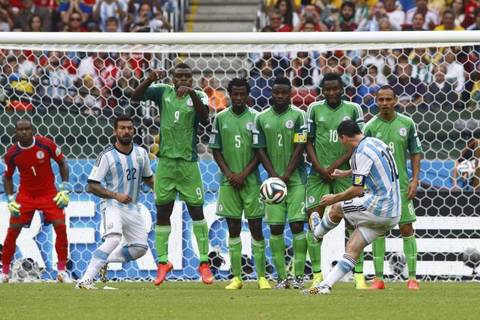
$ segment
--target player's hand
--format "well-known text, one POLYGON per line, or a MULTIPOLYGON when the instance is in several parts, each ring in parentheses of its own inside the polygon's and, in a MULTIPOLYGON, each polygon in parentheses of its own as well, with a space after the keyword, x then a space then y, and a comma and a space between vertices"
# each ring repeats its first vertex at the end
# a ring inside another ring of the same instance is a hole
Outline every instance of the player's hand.
POLYGON ((194 90, 193 88, 185 86, 180 86, 176 91, 177 98, 178 97, 183 97, 191 92, 195 91, 194 90))
POLYGON ((71 191, 71 187, 69 183, 67 182, 63 182, 60 186, 60 190, 53 199, 53 200, 60 209, 63 209, 68 206, 69 202, 69 194, 71 191))
POLYGON ((323 207, 325 207, 331 205, 335 203, 335 195, 333 194, 327 194, 322 197, 320 202, 319 205, 323 207))
POLYGON ((348 170, 344 170, 336 169, 332 172, 331 176, 335 178, 341 178, 346 177, 350 175, 350 171, 348 170))
POLYGON ((328 171, 329 170, 327 170, 323 168, 319 168, 319 170, 317 170, 320 174, 323 179, 327 182, 332 182, 334 179, 328 171))
POLYGON ((418 180, 413 180, 409 183, 408 190, 408 194, 407 196, 408 200, 411 200, 415 198, 417 191, 418 184, 418 180))
POLYGON ((16 196, 14 195, 9 195, 8 198, 8 204, 7 206, 9 211, 11 215, 15 217, 19 217, 20 215, 20 209, 21 205, 20 204, 16 202, 16 196))
POLYGON ((235 189, 239 189, 243 188, 245 181, 245 177, 244 175, 240 173, 241 174, 232 173, 231 177, 230 182, 235 189))
POLYGON ((162 70, 158 71, 152 71, 149 75, 148 79, 152 82, 158 81, 164 79, 166 76, 166 72, 162 70))
POLYGON ((132 201, 131 197, 127 194, 119 193, 115 193, 115 195, 114 199, 121 203, 126 204, 130 203, 132 201))

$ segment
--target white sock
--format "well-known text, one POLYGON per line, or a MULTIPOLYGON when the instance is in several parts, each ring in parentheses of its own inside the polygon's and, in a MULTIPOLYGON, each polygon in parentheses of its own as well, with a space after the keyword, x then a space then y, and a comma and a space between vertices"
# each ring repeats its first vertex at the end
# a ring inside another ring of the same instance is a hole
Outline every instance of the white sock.
POLYGON ((130 261, 135 260, 141 257, 147 252, 148 248, 147 246, 139 244, 130 244, 132 245, 121 246, 117 246, 113 252, 109 255, 107 261, 108 263, 113 262, 126 262, 130 261))
POLYGON ((340 223, 336 223, 331 220, 329 216, 329 212, 325 213, 322 219, 320 224, 313 230, 315 237, 320 238, 321 238, 327 233, 331 230, 335 228, 340 223))
POLYGON ((104 266, 110 253, 119 245, 121 239, 120 235, 109 235, 105 240, 103 244, 101 245, 94 251, 93 256, 88 266, 86 271, 81 280, 82 281, 88 280, 93 280, 97 274, 100 269, 104 266))
POLYGON ((340 260, 330 272, 327 277, 322 284, 325 284, 329 286, 329 287, 333 287, 334 284, 340 280, 349 272, 354 268, 356 261, 350 255, 346 254, 344 254, 343 258, 340 260))

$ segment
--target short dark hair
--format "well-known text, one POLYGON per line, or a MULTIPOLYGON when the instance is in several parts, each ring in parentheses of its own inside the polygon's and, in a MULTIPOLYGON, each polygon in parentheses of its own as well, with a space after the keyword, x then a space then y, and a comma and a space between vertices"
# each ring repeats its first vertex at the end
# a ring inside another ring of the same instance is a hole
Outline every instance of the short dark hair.
POLYGON ((111 23, 109 22, 113 22, 118 25, 119 25, 119 22, 117 18, 113 16, 112 16, 108 18, 107 19, 105 23, 106 24, 111 23))
POLYGON ((120 122, 125 121, 129 121, 133 123, 133 120, 130 115, 126 114, 119 114, 114 120, 114 129, 117 129, 119 121, 120 122))
POLYGON ((392 92, 394 96, 395 97, 396 97, 396 93, 392 86, 390 85, 383 85, 377 90, 377 94, 380 90, 388 90, 392 91, 392 92))
POLYGON ((26 122, 32 127, 33 127, 32 124, 31 120, 27 118, 22 118, 18 119, 15 123, 15 128, 18 128, 18 124, 21 122, 26 122))
POLYGON ((247 91, 247 94, 249 94, 251 89, 249 84, 247 80, 244 78, 233 78, 228 84, 227 90, 229 94, 230 92, 231 94, 233 86, 234 87, 245 87, 247 91))
POLYGON ((355 4, 353 2, 349 1, 344 1, 341 6, 340 10, 342 10, 345 8, 343 7, 348 7, 352 8, 352 9, 355 13, 355 4))
POLYGON ((342 78, 340 74, 331 72, 332 73, 326 73, 323 77, 322 81, 321 82, 321 87, 324 88, 325 82, 328 81, 337 81, 343 89, 344 85, 342 78))
POLYGON ((272 87, 277 84, 280 85, 286 85, 290 88, 292 87, 291 82, 288 78, 282 77, 276 77, 274 80, 272 87))
POLYGON ((191 67, 187 64, 182 62, 182 63, 177 64, 174 68, 174 70, 179 69, 187 69, 191 70, 191 67))
POLYGON ((362 133, 361 129, 360 128, 356 122, 350 119, 346 120, 345 120, 340 123, 337 129, 338 136, 342 136, 343 135, 349 137, 354 137, 354 136, 362 133))

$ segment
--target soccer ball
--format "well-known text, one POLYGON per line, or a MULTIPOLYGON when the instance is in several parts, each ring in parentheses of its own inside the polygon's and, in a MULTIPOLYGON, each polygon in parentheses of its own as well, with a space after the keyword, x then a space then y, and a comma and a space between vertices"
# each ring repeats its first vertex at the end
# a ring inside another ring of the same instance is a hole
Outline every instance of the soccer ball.
POLYGON ((462 254, 462 259, 465 265, 474 269, 480 266, 480 253, 477 249, 473 248, 467 248, 462 254))
POLYGON ((465 160, 459 164, 457 169, 460 177, 465 180, 469 180, 474 176, 476 169, 478 165, 476 160, 465 160))
POLYGON ((263 182, 260 188, 260 196, 262 201, 268 204, 278 204, 282 202, 285 198, 287 194, 287 187, 285 183, 279 178, 274 178, 267 179, 263 182))

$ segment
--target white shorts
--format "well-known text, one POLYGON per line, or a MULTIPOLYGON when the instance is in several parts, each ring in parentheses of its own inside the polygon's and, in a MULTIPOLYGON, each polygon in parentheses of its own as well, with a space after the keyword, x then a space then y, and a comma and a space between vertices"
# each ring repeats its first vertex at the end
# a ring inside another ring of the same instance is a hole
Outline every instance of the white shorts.
POLYGON ((139 209, 134 209, 122 208, 114 206, 106 206, 101 210, 102 214, 101 231, 103 238, 111 234, 118 234, 123 235, 124 241, 128 244, 148 245, 147 241, 148 233, 145 221, 139 209))
POLYGON ((358 197, 341 203, 342 208, 345 219, 354 227, 358 229, 362 235, 364 239, 368 244, 372 242, 377 238, 386 234, 390 230, 394 228, 398 223, 400 219, 400 216, 394 217, 380 217, 375 215, 367 210, 363 210, 364 204, 368 197, 358 197))

